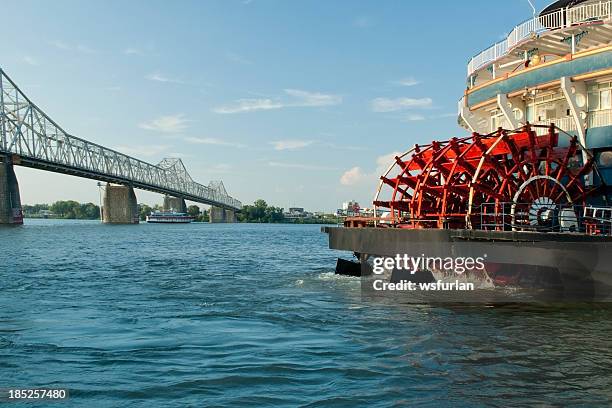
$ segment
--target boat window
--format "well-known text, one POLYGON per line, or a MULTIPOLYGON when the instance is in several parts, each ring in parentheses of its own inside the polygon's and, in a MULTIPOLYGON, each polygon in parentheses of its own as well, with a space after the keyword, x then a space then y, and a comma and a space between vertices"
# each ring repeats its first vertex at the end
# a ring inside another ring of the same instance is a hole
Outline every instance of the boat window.
POLYGON ((534 109, 533 105, 528 105, 526 108, 526 120, 530 122, 533 122, 534 120, 534 109))
POLYGON ((589 92, 588 97, 588 107, 589 111, 599 110, 599 105, 600 107, 599 100, 599 92, 597 91, 592 91, 594 92, 589 92))
POLYGON ((612 107, 611 89, 607 89, 600 92, 600 109, 611 109, 612 107))

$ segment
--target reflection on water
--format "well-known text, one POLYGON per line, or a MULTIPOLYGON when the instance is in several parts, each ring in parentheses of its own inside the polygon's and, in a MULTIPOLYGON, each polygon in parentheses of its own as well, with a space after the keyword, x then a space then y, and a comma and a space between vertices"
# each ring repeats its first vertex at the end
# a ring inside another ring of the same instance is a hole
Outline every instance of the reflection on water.
POLYGON ((268 225, 169 225, 101 226, 94 222, 29 221, 23 228, 0 230, 2 276, 0 290, 0 387, 66 386, 72 393, 67 406, 265 406, 346 406, 439 405, 466 406, 482 405, 507 406, 510 397, 526 405, 608 405, 612 397, 612 326, 608 307, 587 305, 498 305, 494 307, 450 305, 433 306, 404 304, 388 299, 362 299, 359 278, 336 277, 333 273, 337 253, 328 250, 318 226, 268 225))

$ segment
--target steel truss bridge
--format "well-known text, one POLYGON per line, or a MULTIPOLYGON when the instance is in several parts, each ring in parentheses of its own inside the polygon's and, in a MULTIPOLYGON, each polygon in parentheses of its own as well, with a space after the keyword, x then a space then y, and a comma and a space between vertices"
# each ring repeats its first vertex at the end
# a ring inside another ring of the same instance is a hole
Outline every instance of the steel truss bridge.
POLYGON ((181 160, 176 158, 164 159, 158 165, 151 164, 77 137, 65 131, 27 97, 7 75, 0 68, 0 155, 12 156, 14 164, 114 183, 128 185, 133 187, 182 198, 192 201, 232 210, 241 210, 241 202, 228 195, 221 181, 213 181, 207 186, 195 182, 188 173, 181 160))

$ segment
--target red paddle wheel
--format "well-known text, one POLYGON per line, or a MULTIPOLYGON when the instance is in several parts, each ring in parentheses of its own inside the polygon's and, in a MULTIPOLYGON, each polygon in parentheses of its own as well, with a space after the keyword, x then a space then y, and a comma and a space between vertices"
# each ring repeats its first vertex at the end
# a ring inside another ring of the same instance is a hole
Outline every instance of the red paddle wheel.
POLYGON ((582 205, 595 188, 585 185, 585 176, 592 172, 593 158, 579 144, 576 137, 564 134, 567 140, 559 146, 559 136, 554 125, 540 129, 541 136, 532 129, 539 127, 527 125, 520 130, 510 131, 500 129, 489 135, 474 134, 469 137, 424 145, 415 147, 402 155, 397 157, 381 181, 374 203, 376 209, 389 209, 389 222, 394 226, 408 228, 462 228, 485 229, 536 229, 551 222, 554 212, 565 206, 582 205))

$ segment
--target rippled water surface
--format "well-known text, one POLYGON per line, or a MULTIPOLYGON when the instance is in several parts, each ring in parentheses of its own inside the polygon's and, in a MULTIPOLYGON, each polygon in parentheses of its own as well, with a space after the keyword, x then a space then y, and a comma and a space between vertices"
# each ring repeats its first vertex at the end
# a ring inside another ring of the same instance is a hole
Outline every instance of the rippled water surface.
POLYGON ((93 222, 28 220, 24 227, 0 229, 0 387, 67 387, 71 398, 60 406, 112 407, 117 406, 324 406, 517 406, 608 406, 612 401, 612 309, 585 305, 573 307, 437 307, 361 301, 359 279, 333 276, 337 253, 327 249, 326 237, 318 226, 217 224, 106 226, 93 222))

